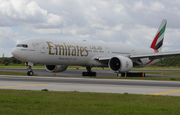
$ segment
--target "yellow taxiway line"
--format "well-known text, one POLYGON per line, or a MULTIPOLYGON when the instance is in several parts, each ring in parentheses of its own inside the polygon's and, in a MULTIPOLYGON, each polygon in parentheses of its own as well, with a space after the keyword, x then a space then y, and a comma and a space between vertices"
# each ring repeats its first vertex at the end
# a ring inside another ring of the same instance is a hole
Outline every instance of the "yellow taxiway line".
POLYGON ((180 92, 180 90, 175 90, 173 91, 169 91, 156 93, 148 94, 146 95, 160 95, 167 94, 180 92))

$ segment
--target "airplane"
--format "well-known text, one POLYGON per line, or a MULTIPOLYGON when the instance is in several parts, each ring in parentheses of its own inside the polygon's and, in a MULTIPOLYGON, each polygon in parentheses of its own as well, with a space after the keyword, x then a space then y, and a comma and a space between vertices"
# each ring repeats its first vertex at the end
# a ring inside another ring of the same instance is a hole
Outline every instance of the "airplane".
POLYGON ((168 57, 180 55, 180 52, 161 52, 163 44, 164 37, 167 21, 168 20, 164 19, 161 24, 150 46, 145 48, 134 46, 130 46, 112 43, 89 42, 85 40, 70 40, 54 38, 33 38, 22 41, 15 46, 12 50, 12 55, 17 59, 28 64, 28 70, 27 75, 32 76, 34 73, 32 69, 33 64, 43 64, 48 72, 62 72, 66 70, 69 65, 82 66, 86 67, 87 71, 82 73, 82 76, 96 76, 96 73, 91 70, 94 67, 108 67, 112 71, 119 74, 122 73, 126 73, 130 71, 134 67, 142 67, 150 65, 155 63, 161 60, 166 57, 168 57))

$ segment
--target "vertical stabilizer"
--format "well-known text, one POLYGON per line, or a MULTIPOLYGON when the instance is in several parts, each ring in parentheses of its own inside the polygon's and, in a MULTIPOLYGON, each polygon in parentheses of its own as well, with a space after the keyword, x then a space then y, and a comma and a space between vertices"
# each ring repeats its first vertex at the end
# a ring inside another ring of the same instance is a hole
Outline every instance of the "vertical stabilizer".
POLYGON ((164 37, 166 26, 167 21, 168 20, 164 19, 161 24, 158 30, 152 43, 150 47, 155 50, 160 51, 161 51, 163 43, 164 37))

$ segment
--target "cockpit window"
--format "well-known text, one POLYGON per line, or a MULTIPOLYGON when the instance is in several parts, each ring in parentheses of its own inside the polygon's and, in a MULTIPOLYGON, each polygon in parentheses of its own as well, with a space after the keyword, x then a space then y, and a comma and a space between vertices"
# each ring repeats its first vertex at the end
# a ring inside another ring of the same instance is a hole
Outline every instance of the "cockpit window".
POLYGON ((22 47, 27 48, 29 46, 26 44, 19 44, 15 47, 22 47))

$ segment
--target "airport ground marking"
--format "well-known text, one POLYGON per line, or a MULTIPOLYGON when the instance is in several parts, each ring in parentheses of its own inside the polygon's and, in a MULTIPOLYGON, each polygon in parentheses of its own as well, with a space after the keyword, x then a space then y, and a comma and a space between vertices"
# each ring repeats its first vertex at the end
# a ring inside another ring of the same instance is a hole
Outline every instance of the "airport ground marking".
POLYGON ((146 95, 160 95, 167 94, 180 92, 180 90, 175 90, 173 91, 169 91, 156 93, 148 94, 146 95))
POLYGON ((19 87, 23 87, 34 86, 38 86, 49 85, 47 84, 33 84, 31 85, 24 85, 12 86, 6 86, 0 87, 1 88, 10 88, 19 87))
POLYGON ((158 88, 149 88, 145 87, 147 88, 141 87, 131 87, 117 86, 112 86, 98 85, 93 85, 81 84, 83 85, 79 84, 78 85, 76 84, 68 84, 64 83, 62 84, 57 84, 55 85, 68 86, 82 86, 87 87, 85 86, 90 87, 103 87, 116 88, 121 88, 134 89, 151 89, 155 90, 153 89, 160 90, 172 90, 174 89, 170 89, 158 88))

